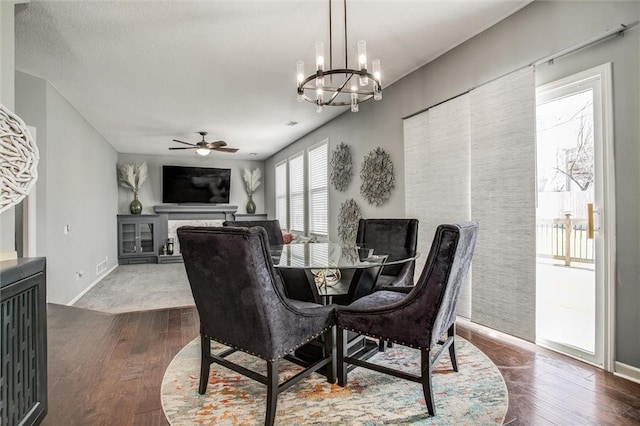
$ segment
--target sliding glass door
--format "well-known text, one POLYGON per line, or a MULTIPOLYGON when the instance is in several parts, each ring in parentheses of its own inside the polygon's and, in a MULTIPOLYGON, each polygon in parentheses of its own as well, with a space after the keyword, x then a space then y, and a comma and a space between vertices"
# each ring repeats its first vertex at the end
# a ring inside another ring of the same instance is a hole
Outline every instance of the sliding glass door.
POLYGON ((604 151, 603 76, 608 67, 599 67, 538 88, 537 93, 537 199, 536 208, 536 340, 539 344, 598 365, 603 365, 605 319, 605 302, 604 243, 606 235, 602 222, 606 168, 603 158, 604 151))

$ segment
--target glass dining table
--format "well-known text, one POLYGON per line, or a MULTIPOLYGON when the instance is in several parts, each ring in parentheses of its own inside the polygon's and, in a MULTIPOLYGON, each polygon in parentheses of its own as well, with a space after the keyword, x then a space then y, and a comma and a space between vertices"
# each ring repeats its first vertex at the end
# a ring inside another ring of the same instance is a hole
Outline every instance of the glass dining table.
MULTIPOLYGON (((330 242, 314 242, 271 246, 271 254, 274 265, 286 282, 286 277, 304 272, 308 279, 309 284, 316 284, 311 286, 312 300, 308 296, 299 300, 313 301, 317 303, 330 303, 333 296, 343 296, 348 295, 350 291, 358 291, 352 286, 363 287, 361 291, 372 290, 381 271, 384 266, 400 264, 414 260, 419 257, 419 253, 410 251, 406 247, 379 244, 371 245, 362 244, 352 245, 330 242)), ((304 293, 304 289, 295 289, 290 285, 286 287, 289 297, 296 299, 295 295, 304 293)), ((364 294, 353 294, 357 297, 364 294)))
MULTIPOLYGON (((404 247, 379 244, 373 245, 349 245, 331 242, 310 243, 275 245, 270 247, 273 263, 279 274, 286 294, 291 299, 324 304, 348 304, 357 299, 373 292, 379 276, 385 266, 402 264, 419 258, 419 253, 410 251, 404 247)), ((349 355, 353 356, 357 353, 365 359, 378 352, 378 346, 376 342, 353 333, 348 332, 349 355)), ((322 357, 324 345, 320 342, 311 342, 295 351, 295 355, 292 360, 303 364, 311 362, 322 357)), ((350 364, 349 369, 356 367, 350 364)))

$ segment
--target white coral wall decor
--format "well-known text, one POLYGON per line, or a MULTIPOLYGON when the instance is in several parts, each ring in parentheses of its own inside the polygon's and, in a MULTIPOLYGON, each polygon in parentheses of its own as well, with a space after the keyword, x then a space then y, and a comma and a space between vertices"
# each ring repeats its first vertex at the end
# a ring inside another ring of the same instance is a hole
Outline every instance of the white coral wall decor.
POLYGON ((391 191, 395 188, 395 181, 394 168, 389 154, 384 151, 380 146, 367 154, 362 164, 360 174, 361 181, 360 192, 362 196, 366 199, 368 203, 377 206, 382 206, 389 200, 391 191))
POLYGON ((1 182, 0 213, 21 202, 23 198, 27 196, 37 179, 37 166, 39 159, 39 153, 36 145, 24 122, 16 115, 7 109, 4 105, 0 104, 0 160, 1 182))
POLYGON ((342 242, 349 245, 355 244, 359 220, 362 216, 360 209, 355 200, 351 198, 346 200, 341 204, 338 215, 338 234, 342 242))
POLYGON ((332 151, 330 162, 330 179, 332 184, 337 191, 344 192, 348 187, 352 180, 353 172, 352 155, 349 146, 342 142, 332 151))

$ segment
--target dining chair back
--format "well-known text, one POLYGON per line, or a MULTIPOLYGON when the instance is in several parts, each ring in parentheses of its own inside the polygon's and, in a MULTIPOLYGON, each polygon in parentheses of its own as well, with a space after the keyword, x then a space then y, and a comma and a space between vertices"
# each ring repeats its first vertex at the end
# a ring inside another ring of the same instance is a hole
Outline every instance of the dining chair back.
MULTIPOLYGON (((415 254, 417 249, 418 219, 388 218, 390 219, 360 219, 356 239, 356 244, 364 244, 370 247, 378 246, 383 247, 394 246, 401 247, 405 247, 411 254, 415 254)), ((385 266, 382 270, 380 276, 377 281, 376 287, 391 286, 404 286, 413 285, 415 265, 415 261, 410 261, 401 264, 385 266)))
POLYGON ((283 245, 284 243, 281 227, 279 221, 276 219, 272 220, 262 220, 240 221, 227 221, 223 222, 223 226, 242 227, 248 227, 260 226, 264 228, 268 236, 268 240, 270 245, 283 245))
POLYGON ((398 291, 382 290, 361 298, 347 306, 338 306, 336 311, 337 323, 339 330, 337 339, 338 353, 338 383, 344 387, 347 382, 347 363, 421 383, 422 384, 429 415, 435 415, 431 382, 431 371, 441 354, 448 349, 454 371, 458 370, 455 348, 455 331, 456 305, 470 266, 478 231, 478 225, 472 221, 463 223, 440 225, 437 229, 425 266, 415 287, 397 287, 398 291), (347 356, 347 330, 421 350, 421 370, 419 375, 413 375, 377 365, 359 358, 347 356), (437 351, 430 353, 437 346, 437 351), (446 339, 441 339, 446 333, 446 339))
POLYGON ((267 385, 267 405, 264 424, 273 425, 278 393, 322 367, 326 366, 327 380, 331 383, 335 382, 334 307, 296 301, 286 298, 275 279, 276 275, 268 248, 267 234, 264 228, 212 227, 186 227, 177 230, 187 275, 194 298, 200 321, 201 349, 201 364, 199 394, 204 394, 207 387, 210 365, 217 363, 267 385), (323 358, 313 363, 293 378, 278 385, 278 363, 299 347, 323 333, 326 346, 323 358), (225 358, 236 351, 243 351, 267 361, 267 374, 263 376, 225 358), (229 347, 221 353, 211 353, 211 339, 229 347))

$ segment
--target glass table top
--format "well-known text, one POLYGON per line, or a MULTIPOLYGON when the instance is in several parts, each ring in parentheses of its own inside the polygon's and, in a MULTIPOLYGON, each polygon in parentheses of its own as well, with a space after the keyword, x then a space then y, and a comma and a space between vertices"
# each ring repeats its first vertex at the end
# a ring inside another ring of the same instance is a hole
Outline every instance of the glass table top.
POLYGON ((372 245, 347 245, 329 242, 289 244, 270 247, 274 266, 278 268, 305 269, 326 269, 335 268, 354 269, 399 264, 413 260, 419 257, 419 253, 410 251, 404 247, 398 246, 372 245))

